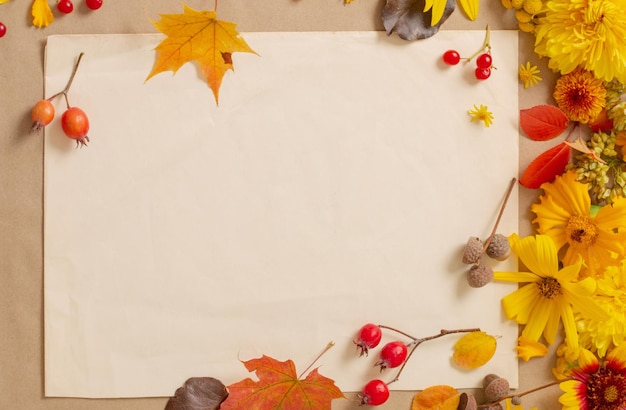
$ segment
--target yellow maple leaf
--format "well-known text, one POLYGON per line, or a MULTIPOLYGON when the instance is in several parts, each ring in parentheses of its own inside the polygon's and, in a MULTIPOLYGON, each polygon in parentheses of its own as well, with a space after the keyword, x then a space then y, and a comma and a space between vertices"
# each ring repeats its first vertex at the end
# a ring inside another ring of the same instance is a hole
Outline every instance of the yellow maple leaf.
POLYGON ((467 334, 457 341, 454 346, 453 361, 460 367, 466 369, 474 369, 487 363, 493 356, 496 350, 496 338, 484 332, 476 331, 467 334))
POLYGON ((237 52, 247 52, 256 54, 239 34, 236 29, 236 25, 232 23, 218 20, 216 11, 197 11, 183 4, 184 10, 183 14, 170 14, 160 15, 160 21, 153 23, 158 30, 168 37, 156 47, 157 57, 152 70, 145 81, 157 74, 166 71, 172 71, 176 73, 179 68, 187 62, 197 61, 208 84, 212 90, 217 104, 219 99, 219 91, 223 77, 228 70, 233 70, 232 53, 237 52))
POLYGON ((34 0, 32 4, 31 12, 33 19, 32 23, 36 28, 46 27, 54 21, 54 16, 50 7, 47 0, 34 0))

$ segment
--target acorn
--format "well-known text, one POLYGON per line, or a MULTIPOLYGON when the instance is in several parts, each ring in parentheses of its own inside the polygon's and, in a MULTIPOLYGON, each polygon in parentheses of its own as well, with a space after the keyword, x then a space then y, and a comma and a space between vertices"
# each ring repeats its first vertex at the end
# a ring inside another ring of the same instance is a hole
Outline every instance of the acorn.
POLYGON ((486 253, 489 257, 497 260, 502 261, 508 258, 511 252, 510 244, 507 237, 501 234, 495 234, 492 239, 487 248, 486 253))
POLYGON ((490 381, 489 384, 485 387, 484 392, 486 399, 490 402, 496 402, 501 400, 508 395, 510 387, 509 383, 507 379, 500 377, 498 377, 490 381))
POLYGON ((477 288, 483 287, 492 281, 494 277, 494 273, 492 268, 486 265, 482 264, 474 264, 469 270, 467 274, 467 281, 470 287, 477 288))
POLYGON ((471 236, 468 240, 464 249, 462 260, 463 264, 473 264, 479 261, 481 256, 482 256, 484 244, 479 238, 475 236, 471 236))

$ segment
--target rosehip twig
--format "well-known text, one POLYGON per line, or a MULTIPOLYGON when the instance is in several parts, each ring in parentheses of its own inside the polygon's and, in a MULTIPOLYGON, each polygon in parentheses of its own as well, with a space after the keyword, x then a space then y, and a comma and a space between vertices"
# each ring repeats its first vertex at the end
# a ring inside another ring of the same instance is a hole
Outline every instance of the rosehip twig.
POLYGON ((418 346, 424 342, 438 338, 444 336, 451 334, 460 333, 469 333, 479 331, 481 330, 478 328, 471 328, 450 330, 442 329, 439 333, 434 335, 421 338, 417 338, 395 328, 383 325, 379 325, 379 327, 393 331, 403 335, 413 340, 408 344, 411 346, 404 362, 397 372, 395 376, 388 384, 394 383, 399 380, 400 375, 405 367, 411 356, 418 346))
POLYGON ((522 392, 523 393, 512 394, 502 397, 499 401, 482 404, 478 405, 477 408, 484 408, 488 409, 504 400, 509 399, 516 397, 520 398, 524 396, 546 388, 554 386, 571 379, 564 380, 560 380, 554 381, 538 387, 522 392))
POLYGON ((46 100, 50 101, 60 95, 64 96, 66 102, 67 108, 71 108, 70 107, 67 95, 71 86, 75 76, 81 60, 85 52, 81 52, 79 55, 77 60, 74 66, 70 77, 68 81, 68 82, 63 90, 53 95, 46 100))

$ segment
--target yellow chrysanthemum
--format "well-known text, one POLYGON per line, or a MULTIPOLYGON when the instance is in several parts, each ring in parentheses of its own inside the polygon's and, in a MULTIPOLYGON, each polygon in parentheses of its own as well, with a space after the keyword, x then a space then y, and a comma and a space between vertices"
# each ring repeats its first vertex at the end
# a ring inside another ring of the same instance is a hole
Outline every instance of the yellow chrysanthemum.
POLYGON ((623 0, 548 0, 545 5, 545 15, 537 20, 535 50, 539 55, 549 57, 549 67, 564 74, 570 73, 579 66, 591 72, 598 78, 607 81, 614 79, 626 83, 626 17, 623 0))
POLYGON ((578 367, 572 370, 572 379, 563 382, 559 385, 564 394, 560 396, 559 401, 562 405, 562 410, 619 410, 626 409, 626 345, 622 344, 608 354, 605 361, 601 362, 589 351, 582 349, 578 361, 578 367))
POLYGON ((532 66, 530 62, 526 62, 526 65, 520 65, 518 72, 519 73, 519 77, 524 86, 525 89, 530 87, 531 88, 539 82, 543 79, 539 75, 540 71, 537 66, 533 65, 532 66))
POLYGON ((42 27, 46 27, 54 21, 54 16, 49 5, 47 0, 34 0, 31 8, 31 12, 33 19, 32 24, 36 27, 40 28, 42 27))
POLYGON ((488 110, 488 107, 481 104, 479 108, 477 105, 473 105, 473 109, 469 110, 468 109, 468 113, 471 117, 471 122, 482 121, 486 127, 490 127, 493 122, 494 115, 488 110))
POLYGON ((581 265, 580 261, 572 265, 566 265, 559 270, 557 249, 553 240, 547 235, 530 236, 521 238, 514 234, 509 239, 511 248, 530 272, 494 272, 494 280, 522 283, 527 283, 501 300, 506 317, 524 325, 521 336, 529 341, 538 341, 541 336, 551 345, 555 342, 559 325, 562 321, 568 345, 572 348, 578 347, 578 337, 573 308, 597 320, 607 319, 607 313, 590 299, 596 288, 596 281, 589 277, 579 281, 577 279, 581 265))
POLYGON ((596 294, 591 296, 594 301, 608 312, 611 317, 601 322, 588 318, 582 313, 577 315, 580 340, 582 346, 596 353, 600 357, 604 357, 609 350, 625 342, 626 338, 626 258, 618 265, 608 267, 605 271, 603 277, 597 281, 598 285, 596 294))
POLYGON ((601 207, 597 213, 591 216, 591 201, 588 190, 588 184, 576 181, 576 172, 570 171, 561 176, 557 176, 553 183, 545 183, 541 186, 545 194, 540 197, 540 202, 531 205, 531 210, 536 214, 536 218, 531 222, 538 224, 537 232, 550 236, 554 241, 558 249, 568 246, 562 260, 565 265, 571 265, 577 262, 580 257, 585 261, 586 270, 585 274, 594 276, 604 268, 616 262, 616 255, 620 260, 624 254, 623 244, 626 240, 626 198, 617 198, 612 204, 601 207))
POLYGON ((606 91, 602 81, 597 79, 589 72, 579 68, 571 72, 560 77, 556 83, 553 95, 557 104, 570 120, 579 122, 585 124, 597 118, 600 113, 605 106, 606 96, 606 91))

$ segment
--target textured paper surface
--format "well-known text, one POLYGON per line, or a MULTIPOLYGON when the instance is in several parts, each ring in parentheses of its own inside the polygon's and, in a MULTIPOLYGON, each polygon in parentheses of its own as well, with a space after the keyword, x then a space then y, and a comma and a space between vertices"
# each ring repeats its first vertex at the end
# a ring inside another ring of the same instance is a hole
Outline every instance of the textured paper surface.
MULTIPOLYGON (((302 370, 331 339, 337 344, 320 362, 320 371, 346 391, 357 390, 379 372, 372 368, 377 352, 358 360, 352 341, 360 325, 369 321, 397 327, 422 338, 445 328, 479 327, 499 337, 496 358, 477 372, 459 371, 449 363, 454 336, 421 345, 394 388, 410 391, 441 382, 463 388, 478 385, 485 373, 495 372, 518 384, 514 346, 518 327, 502 318, 498 300, 515 287, 497 284, 476 290, 466 287, 460 249, 469 235, 487 236, 509 181, 518 171, 517 96, 517 32, 490 33, 498 70, 485 82, 474 81, 472 64, 444 68, 438 61, 442 51, 454 47, 467 56, 482 44, 484 32, 443 32, 428 41, 408 43, 377 33, 247 33, 243 36, 260 55, 234 54, 236 72, 225 76, 218 108, 194 65, 185 65, 174 77, 165 72, 145 83, 160 35, 53 36, 48 39, 46 59, 46 94, 63 89, 79 52, 86 52, 70 93, 70 103, 84 109, 91 118, 90 146, 78 151, 53 122, 45 136, 45 350, 46 396, 116 397, 169 396, 188 376, 215 376, 227 384, 249 376, 239 360, 267 354, 283 361, 291 357, 302 370), (491 129, 470 121, 466 111, 476 104, 487 104, 496 117, 491 129)), ((500 226, 503 233, 517 231, 517 195, 515 191, 500 226)), ((513 260, 498 265, 499 269, 515 269, 513 260)))

